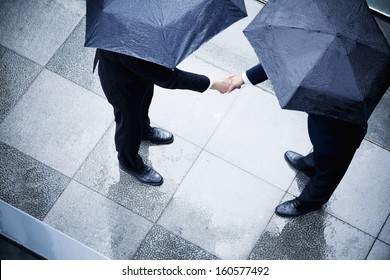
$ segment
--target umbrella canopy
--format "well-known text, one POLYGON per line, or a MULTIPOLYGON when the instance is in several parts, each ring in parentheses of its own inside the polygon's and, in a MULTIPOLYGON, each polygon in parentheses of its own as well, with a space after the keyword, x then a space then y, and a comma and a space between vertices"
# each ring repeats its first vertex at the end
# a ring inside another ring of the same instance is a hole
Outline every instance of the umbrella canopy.
POLYGON ((87 0, 86 35, 85 46, 104 49, 147 60, 170 68, 174 67, 215 35, 235 22, 247 16, 244 0, 113 0, 87 0))
POLYGON ((270 79, 282 108, 303 111, 310 113, 324 115, 359 124, 365 124, 377 104, 390 84, 390 48, 364 0, 301 0, 297 1, 283 0, 270 0, 243 32, 253 47, 267 74, 270 79))

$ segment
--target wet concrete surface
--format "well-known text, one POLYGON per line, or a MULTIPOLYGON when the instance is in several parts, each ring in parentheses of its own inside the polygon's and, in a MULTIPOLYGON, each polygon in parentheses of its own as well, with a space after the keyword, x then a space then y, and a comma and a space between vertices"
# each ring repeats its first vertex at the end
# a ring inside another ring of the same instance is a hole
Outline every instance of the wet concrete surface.
MULTIPOLYGON (((283 159, 283 153, 289 149, 305 154, 312 149, 307 133, 307 118, 305 113, 281 110, 269 81, 256 86, 247 86, 229 95, 222 95, 210 90, 202 94, 184 90, 171 91, 156 87, 150 113, 153 124, 174 132, 175 140, 172 145, 160 146, 143 143, 139 152, 144 159, 165 177, 161 187, 152 187, 139 183, 119 169, 114 144, 114 120, 111 107, 105 99, 96 73, 92 73, 94 50, 83 47, 85 30, 85 0, 53 1, 19 1, 0 0, 0 199, 111 259, 353 259, 390 259, 390 89, 384 96, 369 120, 369 130, 346 175, 332 198, 322 210, 294 219, 284 219, 274 215, 274 209, 279 203, 299 194, 307 180, 305 176, 290 169, 283 159)), ((213 79, 223 78, 231 73, 240 73, 258 62, 254 51, 241 32, 263 6, 256 0, 246 0, 248 17, 220 33, 179 65, 181 69, 209 75, 213 79)), ((381 19, 380 26, 388 33, 390 22, 381 19)))

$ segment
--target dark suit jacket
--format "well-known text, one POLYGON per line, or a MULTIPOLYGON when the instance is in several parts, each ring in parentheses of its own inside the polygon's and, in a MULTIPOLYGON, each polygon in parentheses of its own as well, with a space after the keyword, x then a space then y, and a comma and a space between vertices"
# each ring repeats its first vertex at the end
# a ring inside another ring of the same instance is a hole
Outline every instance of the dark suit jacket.
POLYGON ((108 75, 104 75, 104 79, 110 77, 110 79, 121 83, 132 80, 144 80, 164 88, 173 89, 186 89, 199 92, 204 92, 210 86, 210 79, 206 76, 184 71, 177 68, 172 69, 150 62, 133 57, 113 52, 98 49, 96 53, 95 64, 97 60, 102 59, 106 62, 104 66, 108 75))
POLYGON ((246 74, 250 82, 254 85, 258 84, 268 79, 268 78, 261 64, 259 64, 251 68, 246 71, 246 74))

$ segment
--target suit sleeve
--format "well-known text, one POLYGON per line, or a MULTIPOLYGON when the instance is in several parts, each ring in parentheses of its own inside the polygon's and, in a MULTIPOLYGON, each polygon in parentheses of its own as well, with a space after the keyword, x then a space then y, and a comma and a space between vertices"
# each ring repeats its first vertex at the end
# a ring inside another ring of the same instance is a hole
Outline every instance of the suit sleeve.
POLYGON ((254 85, 258 84, 268 79, 268 78, 261 64, 259 64, 251 68, 246 71, 246 75, 250 82, 254 85))
POLYGON ((172 69, 150 62, 133 57, 127 56, 121 56, 121 60, 124 65, 129 69, 134 72, 141 77, 161 87, 169 89, 186 89, 195 91, 202 92, 206 91, 209 87, 211 82, 209 78, 203 75, 193 73, 184 71, 177 68, 172 69))

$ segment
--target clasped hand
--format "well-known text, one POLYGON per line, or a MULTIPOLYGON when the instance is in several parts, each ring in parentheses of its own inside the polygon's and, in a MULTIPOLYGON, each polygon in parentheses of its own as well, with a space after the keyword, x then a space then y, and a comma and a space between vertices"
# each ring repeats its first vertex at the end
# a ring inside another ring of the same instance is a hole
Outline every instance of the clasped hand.
POLYGON ((229 75, 229 76, 222 80, 218 81, 214 81, 211 87, 211 89, 217 90, 222 94, 229 93, 236 89, 239 89, 245 83, 240 75, 229 75))

